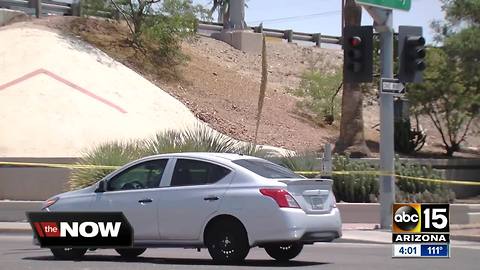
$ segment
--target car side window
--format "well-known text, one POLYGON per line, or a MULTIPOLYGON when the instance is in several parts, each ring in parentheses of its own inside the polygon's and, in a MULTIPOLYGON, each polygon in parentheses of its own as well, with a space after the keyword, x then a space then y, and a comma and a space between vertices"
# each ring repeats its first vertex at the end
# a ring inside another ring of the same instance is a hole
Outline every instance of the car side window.
POLYGON ((107 191, 129 190, 136 189, 142 189, 155 188, 159 187, 160 182, 166 166, 168 159, 159 159, 144 162, 127 169, 114 177, 108 181, 107 191))
POLYGON ((231 172, 230 170, 221 166, 207 162, 195 160, 185 159, 177 159, 172 178, 170 186, 178 186, 201 185, 215 183, 223 178, 231 172))

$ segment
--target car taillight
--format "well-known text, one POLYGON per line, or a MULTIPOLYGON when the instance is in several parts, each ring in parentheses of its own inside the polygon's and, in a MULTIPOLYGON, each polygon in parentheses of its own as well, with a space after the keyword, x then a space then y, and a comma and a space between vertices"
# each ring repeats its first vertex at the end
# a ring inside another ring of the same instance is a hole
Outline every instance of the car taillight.
POLYGON ((336 198, 334 194, 332 194, 332 198, 333 198, 330 206, 332 207, 330 208, 337 208, 336 199, 336 198))
POLYGON ((59 198, 58 197, 54 197, 56 198, 49 199, 43 203, 42 209, 48 208, 49 207, 58 201, 59 198))
POLYGON ((282 189, 260 189, 260 192, 264 195, 272 198, 275 200, 279 207, 292 208, 300 208, 300 207, 293 197, 286 190, 282 189))

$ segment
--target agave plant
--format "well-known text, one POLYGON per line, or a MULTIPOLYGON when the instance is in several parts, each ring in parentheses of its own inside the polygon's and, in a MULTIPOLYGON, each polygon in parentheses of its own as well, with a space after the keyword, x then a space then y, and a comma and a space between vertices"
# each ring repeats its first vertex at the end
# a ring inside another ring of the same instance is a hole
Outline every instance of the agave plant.
MULTIPOLYGON (((264 157, 272 155, 272 152, 258 147, 253 144, 237 141, 214 130, 205 125, 200 124, 191 128, 183 130, 169 130, 158 133, 152 137, 141 141, 119 142, 108 142, 97 146, 87 151, 80 159, 77 165, 95 165, 120 166, 137 159, 146 156, 159 154, 185 152, 212 152, 233 153, 264 157)), ((92 168, 87 166, 74 169, 71 174, 69 184, 70 189, 82 188, 100 180, 114 169, 108 168, 92 168)))
POLYGON ((317 154, 313 151, 306 151, 302 153, 288 153, 280 159, 280 164, 294 171, 313 171, 317 169, 320 162, 317 154))
POLYGON ((83 165, 86 167, 79 167, 73 170, 70 176, 69 185, 70 189, 83 188, 101 179, 115 169, 113 168, 92 168, 87 165, 116 166, 120 166, 139 158, 144 154, 143 146, 141 142, 137 141, 121 142, 115 141, 117 142, 109 142, 101 144, 86 151, 76 165, 83 165))
POLYGON ((167 153, 182 152, 217 152, 236 153, 238 148, 239 143, 236 141, 226 136, 211 129, 205 125, 197 125, 192 128, 179 131, 175 130, 171 130, 158 133, 152 138, 145 140, 145 148, 147 154, 151 155, 167 153))

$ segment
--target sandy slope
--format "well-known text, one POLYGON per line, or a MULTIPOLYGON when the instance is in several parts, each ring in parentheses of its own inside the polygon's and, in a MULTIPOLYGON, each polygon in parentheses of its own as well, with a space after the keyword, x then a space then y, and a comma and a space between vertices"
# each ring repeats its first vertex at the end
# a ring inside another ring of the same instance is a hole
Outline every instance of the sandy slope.
POLYGON ((180 102, 130 69, 115 61, 99 50, 92 47, 81 41, 39 27, 33 28, 20 23, 0 29, 0 71, 0 156, 34 157, 47 156, 77 156, 82 149, 107 140, 126 139, 146 137, 157 131, 167 129, 177 129, 193 125, 199 120, 180 102))

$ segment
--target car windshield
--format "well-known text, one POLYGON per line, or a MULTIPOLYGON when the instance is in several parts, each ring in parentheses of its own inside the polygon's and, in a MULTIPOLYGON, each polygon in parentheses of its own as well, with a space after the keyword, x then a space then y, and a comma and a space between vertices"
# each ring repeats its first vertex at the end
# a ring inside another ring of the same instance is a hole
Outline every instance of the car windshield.
POLYGON ((263 177, 272 179, 291 178, 304 178, 297 174, 286 168, 271 162, 263 160, 257 159, 240 159, 238 160, 234 160, 233 163, 237 164, 263 177))

